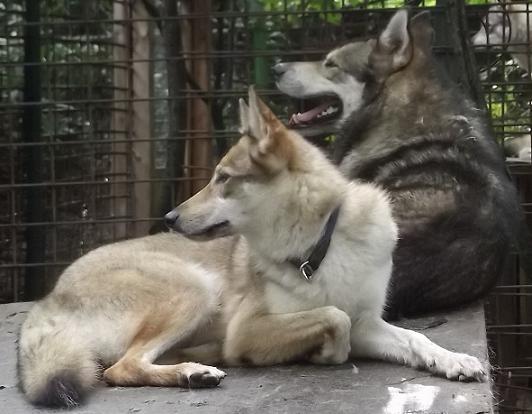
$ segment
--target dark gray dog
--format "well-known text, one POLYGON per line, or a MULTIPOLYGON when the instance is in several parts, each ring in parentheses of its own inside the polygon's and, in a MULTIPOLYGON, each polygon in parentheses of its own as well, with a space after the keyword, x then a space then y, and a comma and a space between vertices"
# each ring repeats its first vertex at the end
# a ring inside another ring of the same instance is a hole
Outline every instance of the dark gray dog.
POLYGON ((378 183, 390 193, 394 206, 394 213, 400 229, 400 240, 394 256, 394 269, 389 295, 388 319, 464 304, 482 296, 493 286, 505 265, 512 242, 524 227, 522 214, 515 189, 506 171, 502 154, 490 132, 486 117, 449 82, 436 63, 431 50, 433 32, 427 12, 409 19, 406 9, 397 12, 377 39, 351 43, 330 52, 323 61, 281 63, 273 67, 278 76, 278 89, 292 97, 317 100, 321 103, 311 110, 291 116, 290 123, 306 136, 330 133, 337 133, 334 156, 342 171, 352 178, 378 183))

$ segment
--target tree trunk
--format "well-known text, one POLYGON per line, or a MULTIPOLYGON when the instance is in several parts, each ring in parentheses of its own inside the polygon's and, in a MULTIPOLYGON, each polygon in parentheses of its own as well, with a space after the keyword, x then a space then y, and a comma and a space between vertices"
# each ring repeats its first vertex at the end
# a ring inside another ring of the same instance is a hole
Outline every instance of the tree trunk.
POLYGON ((212 133, 210 99, 202 99, 201 92, 208 92, 210 88, 210 61, 206 56, 211 50, 211 41, 210 0, 205 0, 185 1, 187 14, 193 14, 198 17, 189 20, 187 25, 183 25, 182 30, 186 31, 184 46, 185 53, 190 53, 191 58, 187 63, 188 72, 196 85, 201 89, 195 92, 195 96, 188 100, 189 106, 189 115, 187 125, 190 132, 187 136, 187 154, 188 166, 185 174, 190 178, 187 197, 192 195, 205 186, 209 180, 211 173, 213 153, 212 139, 208 139, 212 133))
MULTIPOLYGON (((126 63, 130 57, 129 25, 125 21, 130 17, 129 10, 129 5, 123 2, 113 2, 113 17, 116 22, 113 26, 113 40, 115 45, 113 49, 113 60, 120 62, 113 68, 113 97, 116 101, 113 104, 111 123, 113 133, 112 138, 122 142, 112 142, 112 176, 114 181, 125 181, 129 178, 128 171, 128 155, 129 143, 124 141, 130 138, 130 124, 128 120, 131 114, 128 98, 129 98, 130 65, 126 63)), ((111 190, 112 196, 111 213, 113 218, 125 219, 130 212, 129 205, 129 187, 127 183, 112 184, 111 190)), ((123 239, 131 235, 126 222, 118 222, 113 225, 113 240, 123 239)))
MULTIPOLYGON (((149 16, 143 3, 138 1, 133 4, 132 41, 131 49, 132 57, 132 80, 131 84, 133 93, 132 114, 132 132, 131 136, 132 168, 134 179, 145 182, 134 182, 133 187, 134 219, 143 219, 151 217, 151 184, 149 180, 151 176, 152 154, 152 143, 148 140, 151 136, 151 105, 149 98, 151 94, 150 33, 150 28, 147 20, 149 16)), ((150 223, 144 220, 135 222, 135 236, 148 235, 150 223)))

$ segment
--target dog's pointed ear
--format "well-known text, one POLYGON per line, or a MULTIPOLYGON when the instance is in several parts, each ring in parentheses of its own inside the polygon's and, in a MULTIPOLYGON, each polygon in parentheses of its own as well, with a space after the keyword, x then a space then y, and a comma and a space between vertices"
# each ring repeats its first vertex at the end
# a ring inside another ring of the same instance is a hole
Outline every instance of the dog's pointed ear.
POLYGON ((414 41, 415 47, 425 50, 430 50, 432 45, 434 35, 434 31, 430 19, 430 11, 425 11, 420 13, 419 13, 411 19, 410 24, 410 32, 412 37, 414 41))
POLYGON ((412 44, 408 27, 409 18, 407 9, 401 9, 393 15, 385 28, 380 35, 377 41, 376 49, 379 53, 387 55, 390 59, 389 65, 392 72, 408 64, 412 56, 412 44))
POLYGON ((241 135, 244 135, 249 133, 250 126, 249 121, 249 108, 244 99, 240 97, 239 102, 239 106, 240 124, 239 131, 241 135))
POLYGON ((281 121, 275 116, 271 110, 257 95, 255 91, 254 86, 250 86, 248 91, 249 99, 249 129, 250 135, 256 139, 260 144, 261 149, 266 151, 268 146, 274 144, 275 137, 279 134, 276 133, 285 128, 281 121))
POLYGON ((267 126, 261 114, 260 107, 260 100, 256 94, 255 89, 252 84, 248 89, 248 98, 249 106, 248 115, 249 127, 248 134, 253 138, 259 141, 267 137, 268 133, 267 126))
POLYGON ((277 171, 290 163, 292 153, 291 149, 291 145, 287 136, 288 132, 286 128, 270 109, 257 95, 253 86, 250 86, 248 91, 249 112, 248 110, 249 128, 248 135, 256 142, 251 148, 251 156, 258 162, 271 172, 277 171))

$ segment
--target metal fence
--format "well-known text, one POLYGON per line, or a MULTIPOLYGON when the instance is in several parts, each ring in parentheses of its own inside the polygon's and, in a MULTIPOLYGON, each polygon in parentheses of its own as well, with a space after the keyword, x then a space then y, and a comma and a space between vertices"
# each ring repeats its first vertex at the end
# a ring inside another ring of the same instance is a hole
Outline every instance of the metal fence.
MULTIPOLYGON (((469 25, 472 30, 470 34, 478 63, 479 75, 488 108, 492 116, 492 123, 498 138, 506 153, 510 170, 520 191, 523 207, 527 215, 528 226, 532 229, 532 171, 530 163, 530 136, 532 121, 532 84, 530 63, 532 54, 532 4, 524 1, 511 2, 469 7, 469 25), (473 35, 478 29, 489 36, 473 35)), ((532 286, 528 277, 519 271, 516 261, 499 282, 489 299, 486 308, 488 336, 493 349, 492 362, 496 366, 495 389, 501 412, 532 412, 532 286)))
MULTIPOLYGON (((481 0, 460 1, 442 0, 425 1, 269 0, 105 0, 94 2, 79 0, 0 0, 0 302, 34 299, 51 287, 63 268, 86 251, 105 243, 161 230, 160 217, 178 202, 203 187, 215 162, 236 136, 237 98, 244 95, 248 84, 254 83, 278 115, 285 119, 295 103, 276 92, 270 68, 278 60, 313 59, 348 39, 376 34, 397 6, 429 7, 436 32, 434 51, 452 75, 478 101, 485 99, 499 140, 511 158, 509 165, 523 196, 523 207, 532 218, 532 171, 525 155, 519 153, 530 141, 532 81, 530 77, 530 14, 528 2, 515 2, 498 9, 481 0), (481 28, 491 34, 472 48, 468 40, 481 28), (493 30, 502 20, 502 37, 497 38, 493 30), (473 49, 478 66, 473 67, 473 49)), ((525 412, 532 387, 532 288, 518 270, 517 259, 488 301, 488 335, 494 350, 493 361, 498 368, 496 380, 500 411, 525 412)))

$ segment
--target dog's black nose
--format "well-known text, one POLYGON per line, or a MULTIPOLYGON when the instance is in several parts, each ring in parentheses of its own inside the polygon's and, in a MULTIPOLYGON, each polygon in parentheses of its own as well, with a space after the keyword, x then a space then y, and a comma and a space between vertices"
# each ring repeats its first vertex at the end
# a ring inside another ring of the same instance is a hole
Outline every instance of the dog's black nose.
POLYGON ((273 73, 276 78, 280 77, 286 71, 288 67, 288 64, 280 62, 271 67, 273 68, 272 69, 273 73))
POLYGON ((176 211, 174 210, 172 210, 164 216, 164 221, 166 225, 169 229, 173 229, 178 217, 178 215, 176 211))

